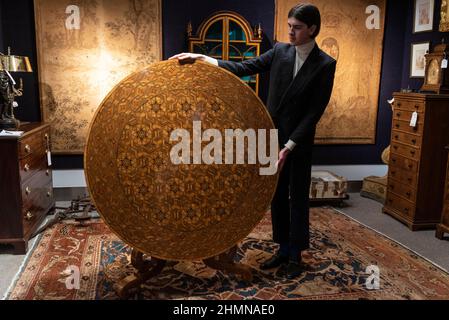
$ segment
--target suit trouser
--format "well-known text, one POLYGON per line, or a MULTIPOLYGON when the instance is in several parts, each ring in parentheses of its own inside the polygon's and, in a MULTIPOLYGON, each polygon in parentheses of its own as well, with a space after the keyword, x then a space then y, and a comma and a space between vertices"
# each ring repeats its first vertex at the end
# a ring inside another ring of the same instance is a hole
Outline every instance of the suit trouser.
MULTIPOLYGON (((273 232, 273 238, 274 242, 286 244, 301 251, 309 248, 310 237, 309 224, 309 196, 311 180, 311 169, 312 147, 305 149, 295 150, 289 154, 279 178, 277 189, 271 205, 273 232)), ((302 148, 298 145, 297 148, 302 148)))

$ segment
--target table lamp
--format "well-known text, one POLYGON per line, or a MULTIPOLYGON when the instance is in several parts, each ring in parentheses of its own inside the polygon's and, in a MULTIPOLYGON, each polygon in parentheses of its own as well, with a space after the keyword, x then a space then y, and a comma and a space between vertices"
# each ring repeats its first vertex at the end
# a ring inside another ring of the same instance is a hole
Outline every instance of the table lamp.
POLYGON ((23 83, 21 78, 19 88, 16 88, 16 83, 10 72, 33 72, 28 57, 11 55, 10 48, 8 48, 8 55, 0 54, 0 129, 14 129, 19 127, 20 123, 14 116, 14 108, 18 106, 17 102, 15 101, 15 97, 23 95, 23 83))

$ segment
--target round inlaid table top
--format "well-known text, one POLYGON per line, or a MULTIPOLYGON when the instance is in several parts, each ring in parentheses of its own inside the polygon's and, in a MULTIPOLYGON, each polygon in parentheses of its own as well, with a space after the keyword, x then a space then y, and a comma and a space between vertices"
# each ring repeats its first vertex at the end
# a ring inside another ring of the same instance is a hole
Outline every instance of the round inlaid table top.
POLYGON ((226 130, 255 130, 260 143, 260 132, 266 131, 266 156, 270 152, 269 133, 275 127, 264 105, 251 89, 236 76, 220 68, 201 62, 183 65, 174 60, 157 63, 131 75, 116 86, 104 100, 98 109, 91 124, 85 151, 85 171, 90 194, 98 211, 105 222, 125 243, 140 251, 156 258, 168 260, 200 260, 218 255, 233 247, 246 237, 258 224, 268 209, 276 187, 277 175, 260 175, 260 169, 268 166, 258 161, 252 164, 246 154, 244 164, 236 164, 236 146, 226 148, 226 130), (183 151, 173 148, 187 142, 191 141, 183 151), (222 147, 209 148, 212 141, 222 147), (229 150, 233 159, 224 157, 229 150))

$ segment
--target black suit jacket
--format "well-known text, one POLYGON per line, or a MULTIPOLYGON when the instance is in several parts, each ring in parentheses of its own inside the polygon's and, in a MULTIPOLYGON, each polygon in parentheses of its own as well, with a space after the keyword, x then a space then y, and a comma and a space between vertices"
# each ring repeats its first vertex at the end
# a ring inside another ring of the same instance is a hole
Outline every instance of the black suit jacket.
POLYGON ((279 130, 280 143, 284 145, 289 139, 303 147, 313 145, 316 126, 329 102, 333 87, 336 61, 325 53, 316 45, 295 78, 293 80, 293 73, 296 56, 296 46, 284 43, 277 43, 273 48, 260 56, 253 59, 241 62, 219 61, 219 66, 239 76, 251 75, 262 72, 270 71, 270 77, 269 94, 267 104, 268 109, 276 126, 279 130))

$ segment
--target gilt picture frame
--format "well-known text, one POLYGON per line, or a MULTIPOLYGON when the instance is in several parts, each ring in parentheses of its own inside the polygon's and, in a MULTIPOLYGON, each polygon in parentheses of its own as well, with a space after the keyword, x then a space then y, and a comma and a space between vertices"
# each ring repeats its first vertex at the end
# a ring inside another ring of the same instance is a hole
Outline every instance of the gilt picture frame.
POLYGON ((413 33, 429 32, 433 30, 434 15, 434 11, 435 1, 433 0, 415 0, 414 7, 414 16, 413 33))
POLYGON ((440 15, 441 19, 440 20, 439 31, 442 32, 449 32, 449 0, 442 0, 440 11, 440 15))

